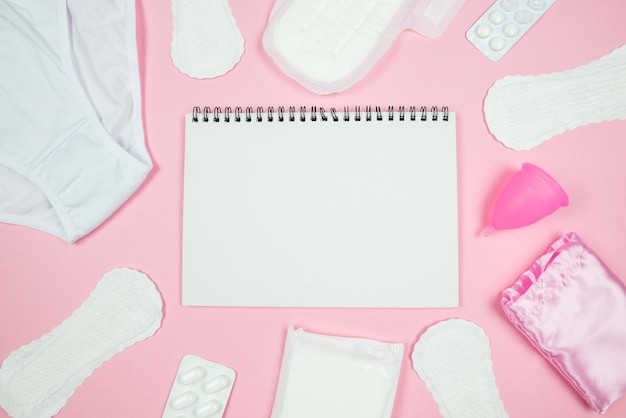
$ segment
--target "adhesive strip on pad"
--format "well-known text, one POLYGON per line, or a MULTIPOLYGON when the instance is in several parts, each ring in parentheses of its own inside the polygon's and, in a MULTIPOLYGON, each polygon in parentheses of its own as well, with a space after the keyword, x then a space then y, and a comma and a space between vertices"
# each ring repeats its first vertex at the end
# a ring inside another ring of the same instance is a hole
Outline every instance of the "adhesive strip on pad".
POLYGON ((175 66, 183 73, 194 78, 211 78, 223 75, 232 69, 239 61, 244 52, 244 39, 233 15, 228 0, 172 0, 173 24, 173 29, 171 49, 171 57, 175 66))
POLYGON ((459 319, 451 319, 434 325, 424 332, 416 344, 412 355, 413 367, 420 378, 426 385, 439 407, 440 413, 446 418, 508 418, 501 401, 492 368, 491 353, 488 339, 483 330, 474 323, 459 319))
POLYGON ((626 118, 626 44, 599 59, 578 67, 561 72, 532 76, 509 76, 496 81, 489 90, 484 102, 484 114, 489 129, 496 139, 513 150, 528 150, 557 135, 587 124, 626 118))
POLYGON ((440 36, 467 0, 356 0, 348 2, 338 2, 334 0, 277 0, 271 13, 269 21, 263 36, 263 44, 266 51, 284 73, 315 93, 326 94, 342 91, 350 87, 369 72, 378 60, 388 49, 401 31, 410 29, 429 37, 440 36))
POLYGON ((114 269, 103 276, 92 293, 72 315, 49 333, 11 353, 4 361, 0 370, 0 405, 14 418, 42 418, 56 415, 79 386, 103 363, 126 348, 153 335, 160 326, 162 317, 162 299, 154 284, 145 274, 129 269, 114 269))

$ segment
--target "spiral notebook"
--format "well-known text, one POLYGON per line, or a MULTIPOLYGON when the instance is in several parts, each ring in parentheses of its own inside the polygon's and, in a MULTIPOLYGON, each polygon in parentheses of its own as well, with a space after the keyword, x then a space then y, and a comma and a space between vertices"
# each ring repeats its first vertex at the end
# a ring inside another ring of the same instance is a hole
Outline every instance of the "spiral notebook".
POLYGON ((186 114, 184 178, 182 300, 185 306, 344 307, 458 307, 458 251, 456 129, 455 115, 446 108, 346 108, 343 112, 320 108, 207 108, 186 114))

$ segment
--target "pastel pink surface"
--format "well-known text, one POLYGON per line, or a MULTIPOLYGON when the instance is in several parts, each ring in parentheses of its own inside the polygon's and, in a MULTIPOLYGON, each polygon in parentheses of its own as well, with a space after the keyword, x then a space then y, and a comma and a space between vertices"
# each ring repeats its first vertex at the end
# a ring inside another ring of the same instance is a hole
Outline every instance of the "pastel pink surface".
MULTIPOLYGON (((209 80, 191 79, 177 71, 170 59, 172 19, 170 1, 138 1, 138 42, 147 144, 156 166, 142 188, 102 226, 72 246, 50 235, 20 227, 0 223, 0 359, 52 329, 77 309, 104 273, 115 267, 129 267, 145 272, 155 281, 164 299, 164 321, 156 335, 117 355, 84 381, 58 417, 160 417, 180 359, 189 353, 233 367, 238 376, 224 417, 266 418, 271 412, 287 327, 292 324, 312 332, 370 338, 407 344, 393 418, 440 417, 437 407, 426 387, 411 369, 410 349, 424 330, 435 322, 454 317, 468 319, 483 327, 491 342, 494 370, 505 408, 511 418, 597 417, 576 392, 510 323, 499 306, 500 295, 552 242, 568 231, 576 231, 621 280, 626 280, 626 260, 624 256, 626 195, 620 192, 626 179, 626 121, 614 121, 582 127, 562 134, 529 151, 516 152, 502 146, 488 133, 481 107, 488 88, 502 76, 546 73, 565 70, 601 57, 626 42, 626 2, 615 0, 596 2, 573 0, 556 2, 540 20, 497 64, 488 60, 465 39, 465 32, 491 4, 490 0, 469 1, 440 39, 427 39, 409 31, 401 34, 388 52, 365 78, 343 94, 316 96, 282 74, 264 52, 260 40, 274 1, 229 1, 247 44, 241 62, 225 76, 209 80), (297 105, 335 107, 362 105, 446 105, 457 114, 461 308, 397 310, 193 308, 181 306, 181 241, 184 114, 194 106, 262 106, 297 105), (532 162, 549 172, 568 193, 570 205, 531 225, 482 237, 499 191, 524 162, 532 162)), ((616 418, 626 416, 626 398, 615 401, 604 416, 616 418)))

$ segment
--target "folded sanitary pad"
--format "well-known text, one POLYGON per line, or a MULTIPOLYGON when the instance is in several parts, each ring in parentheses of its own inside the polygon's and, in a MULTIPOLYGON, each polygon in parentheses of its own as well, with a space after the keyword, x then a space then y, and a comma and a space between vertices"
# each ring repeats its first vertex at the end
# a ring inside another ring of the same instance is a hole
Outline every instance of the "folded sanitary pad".
POLYGON ((531 343, 565 378, 596 412, 604 413, 613 402, 626 393, 626 287, 575 233, 569 233, 557 241, 510 287, 502 292, 502 306, 506 314, 519 331, 527 337, 531 343))
POLYGON ((345 418, 349 417, 368 418, 390 418, 395 398, 403 352, 403 345, 398 343, 386 343, 368 339, 330 336, 310 333, 290 328, 286 339, 278 386, 271 418, 345 418))
POLYGON ((285 74, 293 78, 305 87, 316 93, 325 94, 347 90, 367 73, 391 45, 399 32, 409 28, 428 37, 440 36, 467 0, 356 0, 348 2, 340 2, 333 0, 277 0, 271 13, 268 25, 263 36, 263 44, 267 52, 285 74))

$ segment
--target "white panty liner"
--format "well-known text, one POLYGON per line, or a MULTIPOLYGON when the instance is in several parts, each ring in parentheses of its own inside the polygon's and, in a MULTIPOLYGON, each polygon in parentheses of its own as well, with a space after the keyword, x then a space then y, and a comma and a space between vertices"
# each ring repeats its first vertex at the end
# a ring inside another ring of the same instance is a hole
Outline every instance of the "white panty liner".
POLYGON ((439 407, 440 413, 446 418, 508 418, 499 395, 492 369, 491 352, 488 339, 482 328, 471 322, 459 319, 451 319, 435 324, 423 333, 416 344, 412 355, 413 367, 432 395, 439 407))
POLYGON ((171 49, 171 57, 175 66, 183 73, 194 78, 211 78, 223 75, 229 71, 239 62, 244 51, 244 39, 233 15, 228 0, 172 0, 173 24, 173 29, 171 49))
POLYGON ((509 148, 516 150, 528 150, 557 135, 587 124, 626 118, 626 44, 599 59, 578 67, 561 72, 531 76, 508 76, 496 81, 489 90, 484 102, 484 114, 489 129, 496 139, 509 148))
POLYGON ((104 275, 90 295, 72 315, 46 335, 12 352, 4 361, 0 370, 0 404, 13 418, 42 418, 56 415, 75 391, 92 372, 122 350, 153 335, 160 326, 162 317, 162 299, 154 284, 146 275, 126 268, 112 270, 104 275))

